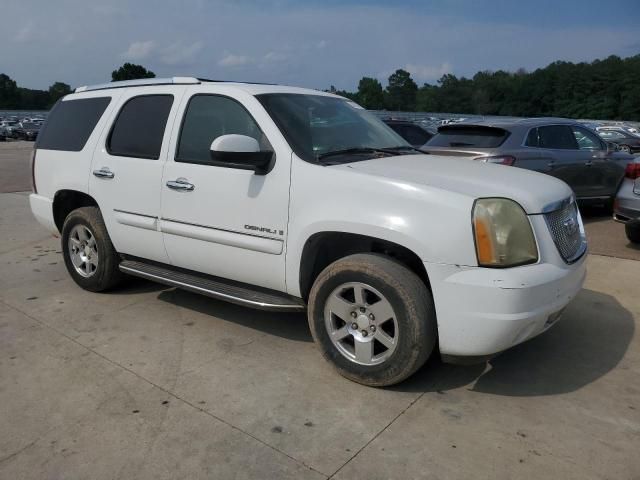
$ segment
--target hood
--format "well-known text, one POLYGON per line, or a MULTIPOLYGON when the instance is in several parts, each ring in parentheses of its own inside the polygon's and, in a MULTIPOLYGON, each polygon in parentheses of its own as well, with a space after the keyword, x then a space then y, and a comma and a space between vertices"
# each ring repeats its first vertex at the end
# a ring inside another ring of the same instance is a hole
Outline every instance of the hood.
POLYGON ((368 160, 342 165, 338 168, 352 169, 360 172, 414 184, 422 185, 454 192, 474 198, 501 197, 512 199, 519 203, 527 214, 537 214, 542 212, 545 206, 571 196, 573 192, 567 184, 551 176, 515 167, 485 163, 452 156, 424 155, 405 155, 368 160))

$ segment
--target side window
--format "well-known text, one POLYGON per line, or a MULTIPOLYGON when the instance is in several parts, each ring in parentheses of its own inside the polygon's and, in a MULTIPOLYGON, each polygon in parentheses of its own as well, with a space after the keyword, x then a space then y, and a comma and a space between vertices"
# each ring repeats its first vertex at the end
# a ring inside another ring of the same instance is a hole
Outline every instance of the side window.
POLYGON ((178 162, 197 163, 204 164, 211 163, 210 146, 217 137, 229 134, 237 134, 249 136, 256 139, 259 143, 261 150, 272 150, 271 146, 255 121, 248 112, 239 102, 224 96, 202 94, 195 95, 191 98, 187 107, 182 126, 175 159, 178 162))
POLYGON ((580 127, 574 126, 572 128, 574 136, 578 144, 580 150, 589 150, 593 151, 606 149, 606 146, 604 144, 596 135, 589 131, 580 127))
POLYGON ((36 148, 52 150, 73 151, 78 152, 83 149, 88 139, 110 102, 112 97, 94 97, 74 100, 59 101, 51 111, 43 128, 38 137, 36 148))
POLYGON ((107 141, 107 150, 111 155, 152 159, 158 159, 159 157, 166 125, 173 101, 173 95, 161 94, 163 95, 143 95, 129 99, 121 109, 115 121, 107 141))
POLYGON ((540 148, 555 149, 563 149, 578 150, 578 144, 574 135, 571 127, 567 125, 552 125, 546 126, 538 127, 538 145, 540 148))
POLYGON ((526 146, 533 147, 538 147, 539 145, 538 132, 538 128, 533 128, 529 131, 526 142, 526 146))

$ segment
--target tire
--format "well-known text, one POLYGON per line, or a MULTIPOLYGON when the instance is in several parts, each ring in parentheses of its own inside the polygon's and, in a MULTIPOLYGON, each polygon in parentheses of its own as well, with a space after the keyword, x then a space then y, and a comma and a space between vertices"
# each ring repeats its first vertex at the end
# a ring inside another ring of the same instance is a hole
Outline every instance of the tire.
POLYGON ((631 153, 631 148, 627 145, 620 145, 619 150, 626 153, 631 153))
POLYGON ((635 243, 640 243, 640 224, 626 224, 625 227, 625 232, 627 237, 630 242, 635 243))
POLYGON ((94 292, 99 292, 109 290, 120 283, 124 276, 119 270, 120 257, 114 248, 109 236, 100 211, 97 207, 83 207, 72 211, 65 219, 62 231, 61 239, 62 249, 65 265, 73 280, 83 289, 94 292), (78 249, 78 254, 74 255, 72 245, 78 249), (88 259, 77 267, 82 258, 88 259))
POLYGON ((436 315, 432 295, 423 282, 416 274, 390 258, 373 254, 356 254, 341 259, 329 265, 317 276, 310 293, 308 307, 308 319, 312 335, 322 354, 344 377, 364 385, 380 387, 399 383, 417 371, 427 360, 435 347, 437 335, 436 315), (356 288, 364 293, 358 298, 356 288), (389 339, 394 341, 389 348, 389 339), (358 357, 362 351, 367 353, 358 357))

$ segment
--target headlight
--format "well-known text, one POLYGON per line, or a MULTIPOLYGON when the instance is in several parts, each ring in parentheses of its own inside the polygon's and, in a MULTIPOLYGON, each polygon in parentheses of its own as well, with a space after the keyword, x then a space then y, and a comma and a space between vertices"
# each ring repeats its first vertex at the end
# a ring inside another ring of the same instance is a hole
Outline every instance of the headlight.
POLYGON ((485 267, 507 267, 535 263, 538 259, 537 246, 529 220, 523 208, 515 201, 503 198, 485 198, 476 200, 473 209, 473 225, 478 265, 485 267))

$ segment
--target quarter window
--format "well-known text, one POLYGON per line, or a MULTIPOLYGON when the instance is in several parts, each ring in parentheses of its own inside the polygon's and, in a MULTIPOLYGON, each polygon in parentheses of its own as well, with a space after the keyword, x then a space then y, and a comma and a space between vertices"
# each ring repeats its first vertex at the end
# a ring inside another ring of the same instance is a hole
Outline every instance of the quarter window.
POLYGON ((48 116, 44 126, 38 137, 36 148, 43 149, 79 152, 83 149, 87 141, 111 100, 111 97, 95 97, 73 100, 61 100, 54 107, 48 116))
POLYGON ((594 134, 585 129, 579 127, 573 126, 572 130, 580 150, 601 150, 606 148, 601 140, 594 134))
POLYGON ((147 95, 130 98, 122 108, 115 121, 107 143, 107 149, 111 155, 151 159, 158 159, 159 157, 166 125, 173 101, 173 95, 147 95))
POLYGON ((238 102, 227 97, 215 95, 195 95, 190 100, 184 118, 175 160, 181 162, 206 164, 211 163, 210 148, 213 141, 220 136, 230 134, 246 135, 256 139, 260 145, 260 149, 264 151, 272 149, 266 137, 246 109, 238 102))

